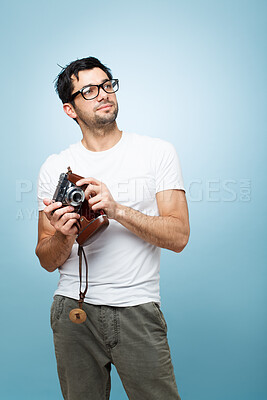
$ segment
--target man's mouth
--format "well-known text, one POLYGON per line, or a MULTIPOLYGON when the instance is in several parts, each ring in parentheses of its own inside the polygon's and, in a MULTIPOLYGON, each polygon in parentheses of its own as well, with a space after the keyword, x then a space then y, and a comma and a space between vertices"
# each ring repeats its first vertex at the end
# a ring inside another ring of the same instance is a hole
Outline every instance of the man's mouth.
POLYGON ((104 104, 97 108, 96 111, 110 108, 112 107, 112 104, 111 103, 108 103, 104 104))

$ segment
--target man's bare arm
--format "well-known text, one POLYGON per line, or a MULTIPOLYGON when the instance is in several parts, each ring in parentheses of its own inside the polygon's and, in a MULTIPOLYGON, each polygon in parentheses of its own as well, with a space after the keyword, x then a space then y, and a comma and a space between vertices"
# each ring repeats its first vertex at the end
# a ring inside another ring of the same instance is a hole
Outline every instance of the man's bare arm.
POLYGON ((79 219, 79 215, 72 212, 74 207, 67 207, 59 208, 61 204, 53 203, 53 204, 47 199, 46 203, 47 207, 42 211, 39 212, 38 232, 38 241, 36 249, 36 254, 39 259, 40 263, 47 271, 52 272, 63 264, 69 256, 77 234, 78 230, 74 224, 79 219), (56 210, 52 216, 51 211, 56 210))
POLYGON ((188 210, 184 191, 178 190, 169 190, 157 194, 157 200, 160 216, 149 216, 142 213, 131 208, 118 204, 115 219, 132 232, 144 240, 159 247, 169 249, 176 252, 181 252, 187 244, 190 230, 189 225, 188 210))
POLYGON ((105 184, 93 178, 84 178, 75 183, 79 186, 86 184, 88 185, 85 191, 85 196, 94 211, 102 209, 106 212, 107 216, 117 221, 139 237, 148 242, 159 247, 166 248, 177 252, 181 252, 188 242, 190 232, 188 210, 185 194, 184 190, 168 190, 157 193, 156 198, 160 216, 149 216, 144 214, 129 207, 124 206, 116 202, 113 198, 109 190, 105 184))

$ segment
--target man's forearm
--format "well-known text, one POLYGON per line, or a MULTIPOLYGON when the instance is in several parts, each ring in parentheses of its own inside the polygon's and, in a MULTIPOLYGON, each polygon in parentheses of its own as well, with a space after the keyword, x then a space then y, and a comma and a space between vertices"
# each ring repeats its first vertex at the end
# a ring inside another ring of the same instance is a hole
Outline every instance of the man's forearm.
POLYGON ((36 254, 38 257, 43 268, 50 272, 54 271, 64 263, 70 255, 71 251, 73 245, 75 240, 75 236, 66 236, 61 233, 57 231, 53 236, 45 237, 47 238, 42 239, 36 248, 36 254))
POLYGON ((172 250, 176 252, 181 252, 188 242, 189 232, 189 228, 181 221, 178 218, 170 216, 149 216, 133 209, 119 204, 117 210, 115 220, 120 223, 132 232, 144 240, 156 246, 172 250))

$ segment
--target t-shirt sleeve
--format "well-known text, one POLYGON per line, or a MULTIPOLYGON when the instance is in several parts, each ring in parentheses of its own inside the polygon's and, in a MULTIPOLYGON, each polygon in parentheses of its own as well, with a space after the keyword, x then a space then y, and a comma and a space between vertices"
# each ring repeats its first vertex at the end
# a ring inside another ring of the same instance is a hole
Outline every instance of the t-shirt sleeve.
POLYGON ((57 185, 57 180, 56 176, 58 177, 60 176, 53 173, 53 172, 51 160, 49 157, 47 160, 41 167, 38 178, 37 190, 38 206, 38 210, 41 211, 45 208, 45 206, 42 199, 47 198, 52 199, 57 185))
POLYGON ((170 143, 163 141, 160 142, 156 157, 156 193, 166 190, 173 189, 180 189, 185 191, 180 162, 178 155, 174 146, 170 143))

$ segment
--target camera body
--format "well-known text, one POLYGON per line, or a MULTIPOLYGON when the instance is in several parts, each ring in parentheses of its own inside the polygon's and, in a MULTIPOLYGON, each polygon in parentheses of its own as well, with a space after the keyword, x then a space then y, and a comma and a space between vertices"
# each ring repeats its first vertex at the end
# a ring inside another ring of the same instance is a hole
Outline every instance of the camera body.
POLYGON ((84 200, 85 200, 85 196, 84 192, 81 187, 76 186, 76 185, 68 180, 68 173, 62 173, 60 175, 57 187, 53 197, 53 201, 62 203, 62 206, 73 206, 75 210, 75 212, 79 213, 81 207, 84 200))
POLYGON ((62 207, 69 206, 73 206, 76 212, 80 214, 79 225, 76 224, 79 230, 76 240, 81 246, 88 245, 92 241, 92 237, 97 238, 96 233, 102 232, 110 224, 107 217, 103 210, 94 212, 89 206, 88 202, 85 198, 84 189, 85 191, 87 184, 80 187, 76 185, 77 181, 84 178, 80 176, 72 173, 70 167, 68 167, 68 172, 60 174, 59 180, 53 198, 53 202, 62 202, 62 207))

